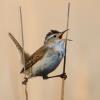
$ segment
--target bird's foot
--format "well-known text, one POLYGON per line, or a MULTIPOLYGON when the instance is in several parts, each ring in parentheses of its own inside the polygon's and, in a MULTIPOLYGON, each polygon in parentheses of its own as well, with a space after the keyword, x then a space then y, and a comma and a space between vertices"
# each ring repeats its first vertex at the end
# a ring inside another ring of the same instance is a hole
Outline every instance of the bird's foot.
POLYGON ((58 75, 65 80, 67 77, 66 73, 61 73, 63 74, 58 75))
POLYGON ((22 83, 24 85, 26 85, 28 81, 28 78, 24 78, 24 82, 23 80, 22 83))
POLYGON ((59 77, 64 79, 64 81, 67 77, 66 73, 61 73, 63 74, 52 76, 47 77, 49 76, 43 76, 43 79, 46 80, 52 78, 54 78, 59 77))

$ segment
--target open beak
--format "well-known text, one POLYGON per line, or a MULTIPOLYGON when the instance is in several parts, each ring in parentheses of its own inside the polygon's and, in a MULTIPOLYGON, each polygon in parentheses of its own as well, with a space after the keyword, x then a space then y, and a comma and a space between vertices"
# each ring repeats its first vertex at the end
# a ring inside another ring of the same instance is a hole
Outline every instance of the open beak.
POLYGON ((62 32, 61 33, 59 36, 60 39, 62 39, 63 34, 70 29, 66 29, 68 30, 65 30, 62 32))
MULTIPOLYGON (((61 33, 59 36, 59 37, 61 40, 64 34, 65 32, 66 34, 66 31, 70 30, 68 29, 62 32, 61 33)), ((71 39, 67 39, 69 41, 73 41, 71 39)))

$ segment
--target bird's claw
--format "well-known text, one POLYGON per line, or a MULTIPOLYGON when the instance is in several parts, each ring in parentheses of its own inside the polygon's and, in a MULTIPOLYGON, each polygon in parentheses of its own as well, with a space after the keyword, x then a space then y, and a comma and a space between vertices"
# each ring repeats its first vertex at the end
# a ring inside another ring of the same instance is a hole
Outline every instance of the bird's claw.
POLYGON ((28 81, 28 78, 24 78, 24 82, 23 80, 22 83, 24 85, 26 85, 28 81))
POLYGON ((66 73, 62 73, 61 75, 60 73, 60 77, 64 79, 64 81, 67 77, 66 73))

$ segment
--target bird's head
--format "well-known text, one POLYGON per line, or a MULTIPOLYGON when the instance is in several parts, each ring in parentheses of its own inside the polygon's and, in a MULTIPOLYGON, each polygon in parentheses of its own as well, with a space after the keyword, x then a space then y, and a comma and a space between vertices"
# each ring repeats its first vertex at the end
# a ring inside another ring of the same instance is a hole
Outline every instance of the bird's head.
POLYGON ((63 36, 66 31, 69 31, 67 30, 69 29, 65 30, 62 32, 60 32, 56 30, 52 30, 46 35, 45 39, 45 43, 50 41, 51 42, 56 41, 54 40, 62 39, 63 36))

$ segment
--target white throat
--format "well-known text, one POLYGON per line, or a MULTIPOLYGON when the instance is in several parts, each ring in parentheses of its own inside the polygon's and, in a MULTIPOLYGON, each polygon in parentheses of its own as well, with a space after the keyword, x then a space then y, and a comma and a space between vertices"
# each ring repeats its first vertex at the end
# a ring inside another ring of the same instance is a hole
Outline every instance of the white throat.
POLYGON ((49 48, 52 48, 59 52, 60 52, 64 53, 64 49, 65 43, 63 39, 58 39, 53 42, 49 44, 48 45, 49 48))

